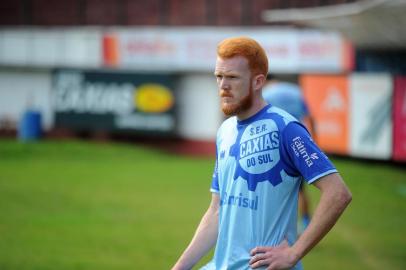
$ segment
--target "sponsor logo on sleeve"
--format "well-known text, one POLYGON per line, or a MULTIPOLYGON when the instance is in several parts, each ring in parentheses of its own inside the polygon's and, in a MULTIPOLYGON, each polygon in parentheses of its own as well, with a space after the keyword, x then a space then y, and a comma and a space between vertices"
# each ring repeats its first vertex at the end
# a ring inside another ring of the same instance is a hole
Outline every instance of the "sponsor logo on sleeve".
POLYGON ((301 158, 306 164, 309 168, 313 165, 313 160, 315 160, 319 159, 318 154, 314 152, 314 153, 309 154, 307 149, 302 138, 300 136, 296 136, 292 141, 291 145, 290 145, 296 157, 301 158))

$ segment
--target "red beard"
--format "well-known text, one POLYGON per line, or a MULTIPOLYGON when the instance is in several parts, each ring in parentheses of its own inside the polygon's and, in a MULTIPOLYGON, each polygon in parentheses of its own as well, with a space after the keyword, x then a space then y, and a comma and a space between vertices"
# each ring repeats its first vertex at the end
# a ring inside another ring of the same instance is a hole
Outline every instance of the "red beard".
MULTIPOLYGON (((242 112, 247 110, 252 106, 253 96, 253 91, 251 87, 250 86, 249 92, 245 97, 241 99, 241 101, 236 104, 224 104, 222 103, 221 107, 223 112, 226 116, 230 116, 237 115, 242 112)), ((226 92, 222 92, 220 97, 232 97, 232 95, 231 95, 226 92)))

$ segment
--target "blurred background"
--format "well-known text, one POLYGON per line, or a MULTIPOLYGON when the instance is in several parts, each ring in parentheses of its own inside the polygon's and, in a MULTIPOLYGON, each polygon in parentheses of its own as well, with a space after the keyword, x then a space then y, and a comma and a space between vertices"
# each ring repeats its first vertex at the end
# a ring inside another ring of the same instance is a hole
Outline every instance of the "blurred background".
MULTIPOLYGON (((254 0, 149 0, 2 0, 0 4, 0 269, 168 269, 190 240, 195 227, 210 199, 209 188, 214 159, 216 130, 224 119, 220 110, 216 83, 213 75, 217 42, 231 36, 250 36, 261 43, 269 56, 270 72, 279 79, 300 85, 316 125, 317 142, 331 157, 354 193, 352 206, 329 237, 306 258, 303 264, 309 269, 405 269, 406 265, 406 30, 406 0, 254 0)), ((313 206, 317 203, 318 193, 311 190, 313 206)))

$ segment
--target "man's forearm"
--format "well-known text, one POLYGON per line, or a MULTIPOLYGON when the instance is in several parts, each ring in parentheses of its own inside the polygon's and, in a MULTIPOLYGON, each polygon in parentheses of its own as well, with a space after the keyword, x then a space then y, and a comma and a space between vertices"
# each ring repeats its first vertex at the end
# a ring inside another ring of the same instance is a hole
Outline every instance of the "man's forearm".
POLYGON ((351 193, 349 191, 343 183, 340 176, 337 173, 329 176, 330 179, 320 180, 321 181, 331 181, 331 183, 319 183, 318 187, 321 191, 321 196, 317 207, 313 215, 311 223, 309 225, 292 248, 293 251, 298 260, 305 256, 327 233, 334 225, 352 199, 351 193))
POLYGON ((202 219, 196 231, 194 236, 189 245, 185 250, 175 265, 171 270, 178 270, 191 269, 216 243, 218 232, 218 208, 211 206, 205 214, 202 219))

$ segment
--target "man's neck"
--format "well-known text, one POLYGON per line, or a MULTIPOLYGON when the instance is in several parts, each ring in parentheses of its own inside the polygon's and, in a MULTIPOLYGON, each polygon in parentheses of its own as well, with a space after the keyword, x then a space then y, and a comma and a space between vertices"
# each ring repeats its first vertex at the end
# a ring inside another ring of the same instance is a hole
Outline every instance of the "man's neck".
POLYGON ((264 108, 267 104, 263 99, 258 99, 255 103, 255 100, 252 105, 249 109, 239 113, 238 115, 237 113, 237 119, 240 121, 247 119, 252 116, 254 115, 264 108))

